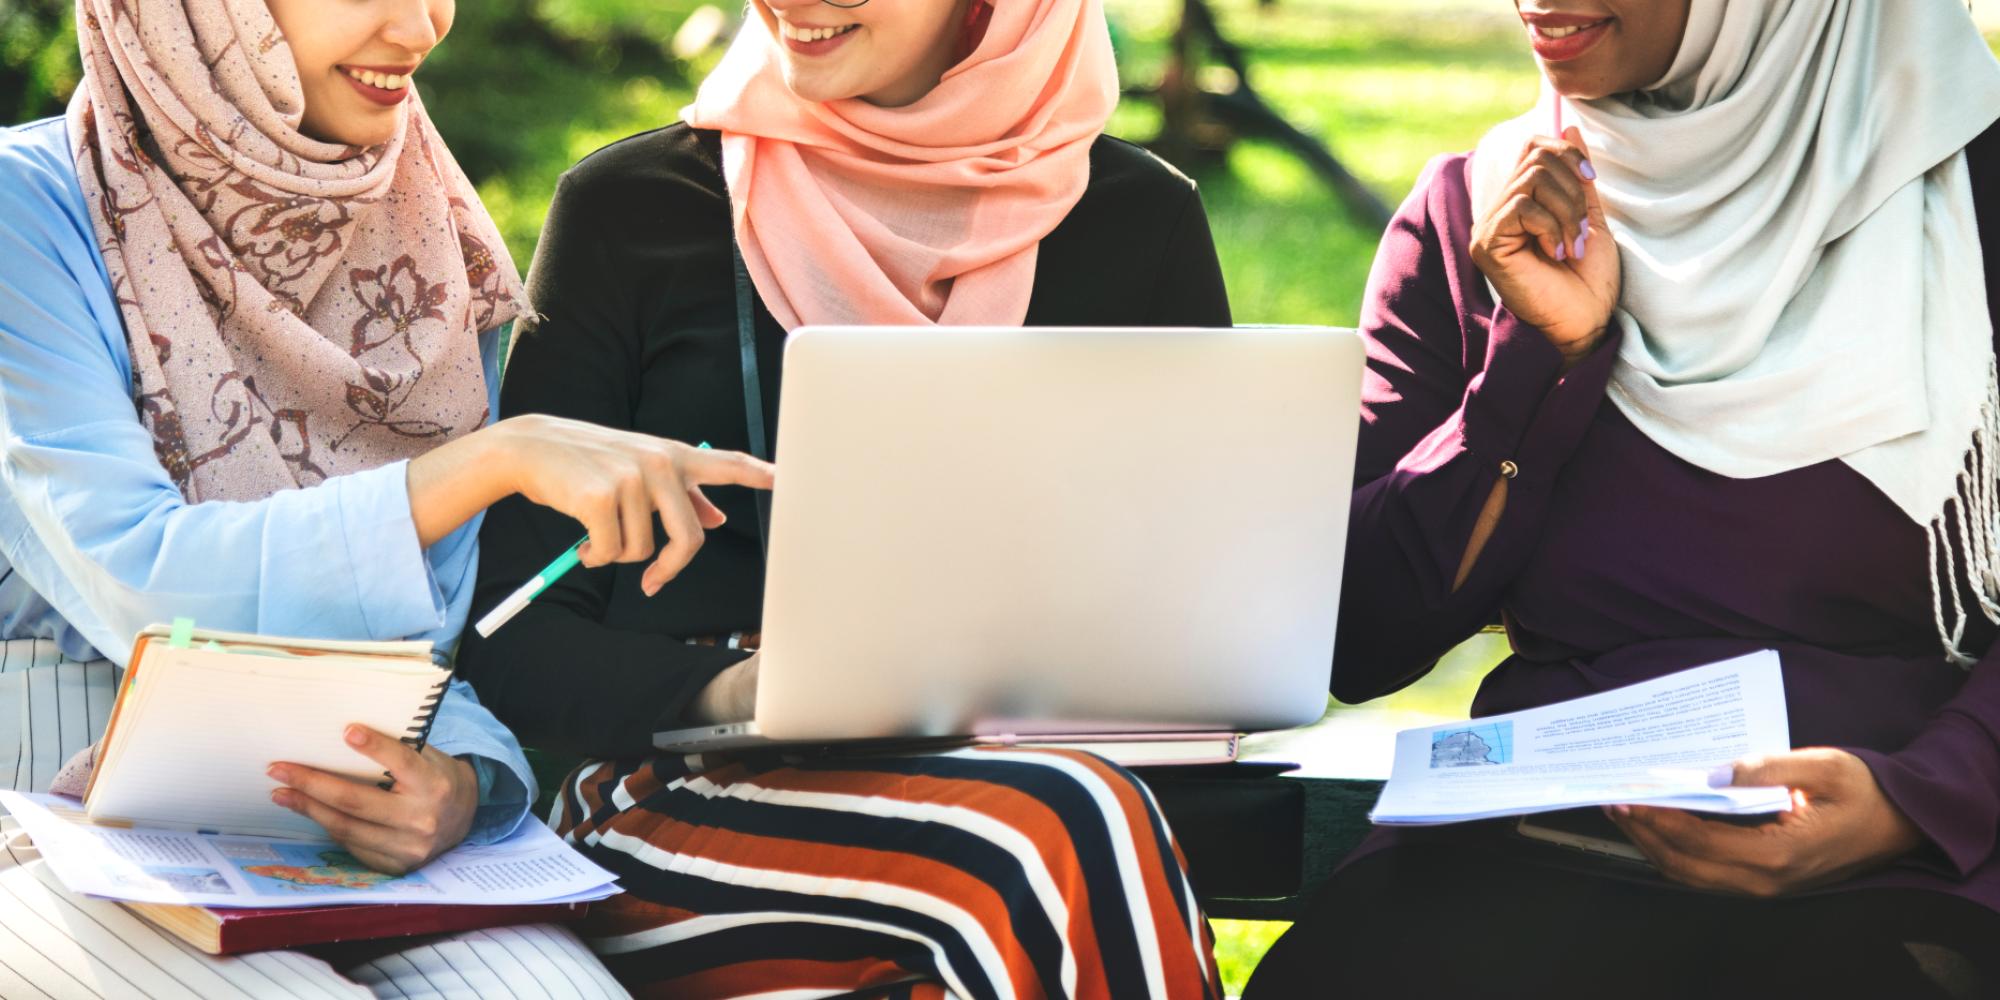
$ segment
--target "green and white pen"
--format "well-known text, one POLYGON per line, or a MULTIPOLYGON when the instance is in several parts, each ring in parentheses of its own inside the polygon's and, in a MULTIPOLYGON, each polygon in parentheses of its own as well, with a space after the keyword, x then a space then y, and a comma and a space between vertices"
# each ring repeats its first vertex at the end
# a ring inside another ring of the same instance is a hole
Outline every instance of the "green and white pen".
POLYGON ((521 611, 538 595, 579 563, 579 547, 589 539, 586 535, 519 588, 475 624, 475 630, 483 637, 487 637, 521 611))
MULTIPOLYGON (((536 597, 578 564, 580 546, 589 540, 587 534, 526 582, 475 624, 474 629, 483 637, 487 637, 521 611, 536 597)), ((701 442, 699 448, 710 449, 708 442, 701 442)))

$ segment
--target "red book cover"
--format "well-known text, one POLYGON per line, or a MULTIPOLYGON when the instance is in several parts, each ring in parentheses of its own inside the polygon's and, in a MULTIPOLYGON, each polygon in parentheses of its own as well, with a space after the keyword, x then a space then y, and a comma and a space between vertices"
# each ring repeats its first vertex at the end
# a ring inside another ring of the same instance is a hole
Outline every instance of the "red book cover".
POLYGON ((582 916, 589 906, 585 903, 510 905, 351 905, 299 908, 233 909, 128 902, 123 904, 142 917, 209 954, 222 955, 341 942, 444 933, 526 923, 571 921, 582 916))

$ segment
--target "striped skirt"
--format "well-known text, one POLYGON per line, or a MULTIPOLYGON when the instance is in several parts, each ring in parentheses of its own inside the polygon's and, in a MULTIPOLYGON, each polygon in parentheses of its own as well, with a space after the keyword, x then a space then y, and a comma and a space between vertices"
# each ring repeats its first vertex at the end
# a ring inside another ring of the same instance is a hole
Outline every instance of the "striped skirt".
POLYGON ((1093 755, 1067 751, 984 748, 902 755, 740 755, 634 758, 587 763, 568 777, 551 824, 594 860, 618 874, 626 893, 595 905, 580 930, 622 983, 639 995, 685 998, 739 997, 1180 998, 1220 996, 1207 924, 1195 901, 1177 847, 1148 791, 1131 774, 1093 755))

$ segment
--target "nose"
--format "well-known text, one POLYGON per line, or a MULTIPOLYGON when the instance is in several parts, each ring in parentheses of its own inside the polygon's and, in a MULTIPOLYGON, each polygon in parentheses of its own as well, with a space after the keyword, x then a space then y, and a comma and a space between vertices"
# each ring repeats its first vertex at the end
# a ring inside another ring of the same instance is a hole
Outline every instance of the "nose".
POLYGON ((384 41, 408 51, 421 58, 432 50, 449 30, 455 10, 453 0, 391 0, 389 13, 381 33, 384 41))

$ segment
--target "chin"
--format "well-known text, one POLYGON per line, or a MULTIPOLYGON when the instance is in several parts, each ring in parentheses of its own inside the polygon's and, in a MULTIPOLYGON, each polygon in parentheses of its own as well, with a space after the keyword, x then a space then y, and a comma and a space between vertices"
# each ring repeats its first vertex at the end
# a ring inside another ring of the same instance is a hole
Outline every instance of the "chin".
POLYGON ((345 132, 332 136, 329 141, 344 145, 365 149, 382 145, 390 141, 395 135, 394 129, 345 132))
POLYGON ((337 123, 328 128, 323 137, 327 141, 362 148, 378 146, 388 142, 395 136, 400 122, 399 114, 370 114, 355 120, 337 123))
POLYGON ((1576 67, 1553 68, 1543 64, 1544 74, 1550 85, 1560 96, 1577 101, 1588 101, 1603 98, 1619 91, 1609 85, 1605 74, 1576 67))
POLYGON ((834 88, 821 86, 811 81, 788 81, 788 88, 800 98, 808 102, 823 103, 839 99, 847 95, 840 93, 834 88))
POLYGON ((365 149, 383 144, 391 140, 397 133, 393 124, 388 127, 369 126, 365 127, 303 123, 298 130, 307 137, 324 143, 365 149))
POLYGON ((843 85, 834 73, 808 71, 800 72, 798 67, 788 61, 784 66, 784 76, 787 88, 803 100, 820 103, 829 102, 857 96, 862 91, 850 85, 843 85))

